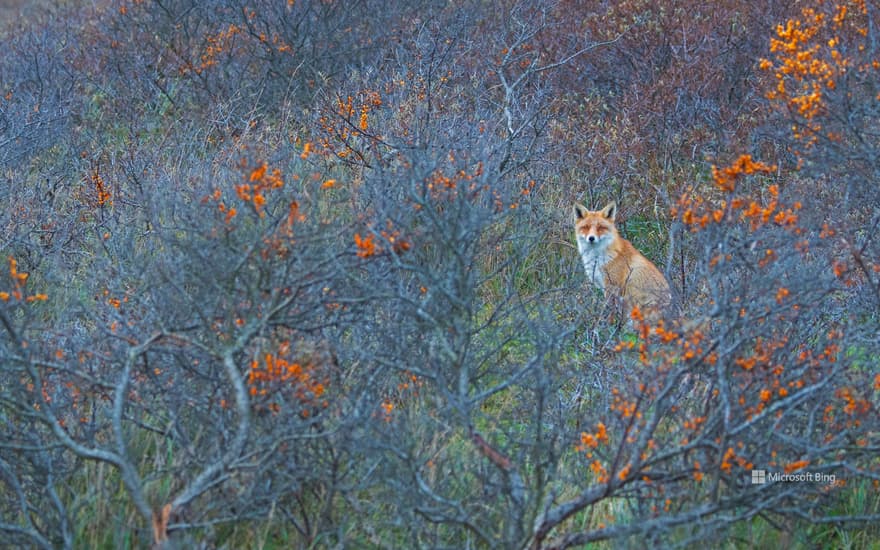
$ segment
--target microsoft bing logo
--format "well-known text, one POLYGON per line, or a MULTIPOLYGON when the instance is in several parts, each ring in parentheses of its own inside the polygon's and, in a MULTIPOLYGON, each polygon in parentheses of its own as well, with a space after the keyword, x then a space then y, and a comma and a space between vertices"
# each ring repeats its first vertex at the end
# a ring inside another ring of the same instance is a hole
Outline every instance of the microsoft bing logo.
POLYGON ((752 470, 751 475, 752 475, 751 480, 752 484, 766 484, 766 474, 765 470, 752 470))

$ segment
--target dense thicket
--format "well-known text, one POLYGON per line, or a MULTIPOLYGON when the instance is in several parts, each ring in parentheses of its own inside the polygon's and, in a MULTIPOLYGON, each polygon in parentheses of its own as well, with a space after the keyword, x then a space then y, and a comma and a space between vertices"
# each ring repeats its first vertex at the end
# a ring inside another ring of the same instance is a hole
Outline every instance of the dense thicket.
POLYGON ((684 546, 733 536, 752 544, 867 545, 877 537, 880 374, 877 323, 880 290, 877 13, 861 1, 787 5, 774 2, 456 2, 132 0, 55 6, 6 23, 0 63, 0 227, 0 541, 11 547, 345 547, 566 548, 606 540, 608 545, 684 546), (572 238, 572 202, 598 206, 616 199, 623 233, 663 269, 676 295, 676 312, 654 324, 608 305, 585 281, 572 238))

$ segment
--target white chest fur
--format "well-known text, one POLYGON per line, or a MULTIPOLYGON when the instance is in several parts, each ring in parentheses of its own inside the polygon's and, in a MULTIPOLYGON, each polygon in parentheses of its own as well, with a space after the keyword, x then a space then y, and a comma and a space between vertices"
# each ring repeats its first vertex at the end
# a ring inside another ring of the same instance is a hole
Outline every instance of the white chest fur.
POLYGON ((599 288, 604 290, 605 286, 605 279, 604 266, 608 263, 609 259, 607 248, 607 243, 601 242, 590 244, 584 236, 577 235, 577 243, 580 254, 587 276, 593 284, 599 288))

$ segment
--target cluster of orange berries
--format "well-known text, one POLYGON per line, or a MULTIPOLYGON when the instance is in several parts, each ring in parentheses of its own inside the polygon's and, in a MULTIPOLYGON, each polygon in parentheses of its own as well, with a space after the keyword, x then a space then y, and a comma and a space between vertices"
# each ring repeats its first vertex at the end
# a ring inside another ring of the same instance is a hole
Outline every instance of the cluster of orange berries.
POLYGON ((340 158, 345 158, 355 152, 351 138, 359 134, 364 135, 370 127, 370 116, 381 108, 383 101, 380 93, 374 90, 367 89, 360 92, 355 98, 348 94, 345 98, 341 96, 337 98, 335 114, 326 114, 320 117, 318 122, 325 135, 318 141, 326 154, 332 154, 340 158))
POLYGON ((700 196, 682 195, 671 213, 674 217, 680 217, 681 221, 693 231, 698 231, 713 223, 718 224, 727 221, 741 221, 748 222, 751 230, 754 231, 771 222, 778 226, 791 229, 796 233, 800 232, 797 226, 798 218, 797 211, 802 208, 801 202, 795 202, 789 207, 782 206, 778 200, 779 188, 775 185, 771 185, 766 189, 771 199, 764 203, 741 196, 734 196, 737 182, 741 177, 757 174, 771 175, 777 167, 752 160, 751 155, 742 155, 728 167, 720 168, 713 166, 713 177, 716 189, 728 195, 728 199, 723 199, 711 202, 700 196))
POLYGON ((285 184, 280 168, 275 168, 269 171, 267 163, 265 161, 251 171, 247 182, 237 185, 235 189, 238 197, 243 201, 251 203, 256 211, 262 215, 262 210, 266 203, 265 193, 270 190, 282 188, 285 184))
POLYGON ((39 293, 25 296, 24 291, 24 286, 30 274, 18 270, 17 262, 11 255, 8 259, 10 264, 9 271, 10 278, 13 283, 13 287, 11 291, 0 291, 0 300, 7 302, 11 299, 18 301, 24 300, 28 303, 39 301, 45 301, 49 298, 45 293, 39 293))
POLYGON ((261 361, 254 359, 251 363, 247 378, 248 391, 252 397, 268 400, 267 408, 273 412, 278 412, 282 405, 273 398, 280 393, 288 398, 294 399, 300 403, 313 405, 325 393, 325 383, 318 379, 315 368, 311 365, 290 361, 283 356, 289 349, 289 343, 281 343, 278 355, 266 353, 261 361))
MULTIPOLYGON (((406 370, 403 374, 404 378, 397 386, 398 401, 407 395, 412 396, 417 395, 419 390, 425 382, 415 374, 406 370)), ((387 397, 380 402, 381 418, 386 422, 391 422, 393 418, 392 413, 395 408, 395 402, 391 397, 387 397)))
MULTIPOLYGON (((761 59, 759 67, 763 70, 772 72, 776 86, 766 94, 769 99, 782 102, 801 117, 802 122, 792 125, 793 136, 810 146, 815 144, 823 126, 816 120, 825 110, 827 94, 837 88, 837 82, 847 73, 853 62, 842 53, 846 48, 842 45, 848 37, 867 37, 868 31, 865 21, 867 14, 865 2, 860 0, 833 3, 817 10, 811 7, 802 8, 800 16, 788 20, 785 25, 777 25, 776 36, 770 39, 770 52, 776 55, 774 60, 761 59)), ((880 64, 875 62, 858 68, 863 72, 869 65, 877 70, 880 64)), ((832 132, 827 132, 826 137, 833 139, 840 138, 832 132)), ((866 46, 862 43, 857 49, 864 51, 866 46)), ((855 46, 851 44, 850 49, 855 52, 855 46)))
POLYGON ((112 197, 104 181, 97 168, 96 168, 90 172, 90 179, 96 194, 96 202, 99 207, 112 206, 112 197))
MULTIPOLYGON (((392 223, 388 221, 384 230, 380 230, 378 233, 390 247, 394 254, 400 254, 410 250, 412 246, 410 241, 402 237, 400 231, 394 228, 392 223)), ((382 247, 375 241, 373 233, 362 237, 360 233, 355 233, 354 238, 357 256, 364 258, 368 258, 377 254, 382 251, 382 247)))

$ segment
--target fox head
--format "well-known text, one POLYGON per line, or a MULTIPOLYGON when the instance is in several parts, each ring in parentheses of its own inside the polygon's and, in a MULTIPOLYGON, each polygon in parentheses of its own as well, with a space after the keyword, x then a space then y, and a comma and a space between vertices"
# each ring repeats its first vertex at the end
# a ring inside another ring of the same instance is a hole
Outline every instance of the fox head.
POLYGON ((618 236, 615 224, 616 209, 616 202, 611 202, 600 211, 592 211, 580 204, 574 204, 575 229, 578 245, 582 252, 586 249, 602 249, 608 246, 618 236))

